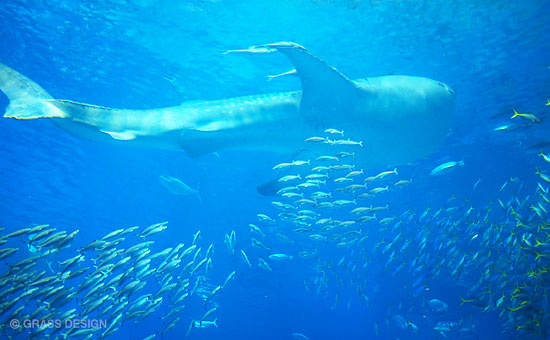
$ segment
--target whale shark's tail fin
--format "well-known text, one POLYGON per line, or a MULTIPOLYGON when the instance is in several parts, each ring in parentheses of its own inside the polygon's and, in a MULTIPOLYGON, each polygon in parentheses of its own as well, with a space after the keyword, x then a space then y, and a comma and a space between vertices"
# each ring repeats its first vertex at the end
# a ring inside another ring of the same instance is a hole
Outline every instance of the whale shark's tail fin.
POLYGON ((33 81, 7 66, 0 63, 0 89, 8 98, 10 102, 3 117, 9 118, 24 119, 47 118, 52 118, 56 117, 63 118, 67 115, 55 105, 56 102, 50 94, 33 81))

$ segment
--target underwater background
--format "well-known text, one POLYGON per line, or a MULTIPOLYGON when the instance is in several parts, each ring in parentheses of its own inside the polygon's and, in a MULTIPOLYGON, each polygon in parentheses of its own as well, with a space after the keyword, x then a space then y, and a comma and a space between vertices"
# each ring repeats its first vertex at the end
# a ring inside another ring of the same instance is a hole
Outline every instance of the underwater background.
MULTIPOLYGON (((361 237, 346 236, 350 244, 337 248, 330 236, 317 243, 285 226, 286 242, 268 222, 264 228, 256 214, 265 214, 284 224, 272 202, 282 199, 260 195, 255 188, 276 172, 269 168, 257 170, 258 157, 274 165, 294 160, 272 154, 250 156, 246 153, 227 152, 191 159, 181 152, 103 144, 73 136, 45 119, 30 120, 0 119, 0 224, 5 234, 44 223, 69 232, 79 229, 71 251, 54 262, 76 255, 81 247, 117 229, 169 221, 167 229, 153 237, 156 251, 183 243, 190 246, 198 230, 203 253, 213 243, 212 269, 208 275, 209 290, 221 284, 233 270, 236 278, 214 297, 218 327, 193 328, 188 339, 444 339, 544 339, 550 337, 550 272, 549 163, 539 153, 550 154, 550 35, 550 1, 313 1, 309 0, 287 1, 6 1, 0 3, 0 61, 36 81, 54 97, 109 107, 143 109, 178 105, 187 100, 213 99, 301 89, 298 78, 282 77, 268 82, 266 76, 288 71, 292 65, 281 55, 224 55, 222 51, 281 41, 295 41, 352 79, 397 74, 427 77, 446 83, 456 91, 456 105, 449 134, 440 150, 426 158, 397 166, 399 174, 383 179, 390 190, 377 196, 366 205, 390 207, 378 216, 394 218, 389 224, 374 223, 355 228, 361 237), (271 270, 258 267, 258 260, 273 252, 251 246, 250 223, 258 225, 266 233, 263 243, 294 258, 288 261, 270 262, 271 270), (173 176, 199 191, 199 195, 174 195, 163 186, 158 176, 173 176), (449 161, 464 163, 439 176, 429 175, 435 167, 449 161), (237 236, 237 250, 233 255, 224 241, 233 229, 237 236), (541 122, 511 116, 515 110, 534 114, 541 122), (402 188, 393 186, 398 179, 413 181, 402 188), (247 252, 253 267, 244 262, 239 250, 247 252)), ((165 329, 167 321, 160 318, 174 308, 167 302, 144 320, 124 322, 109 338, 140 339, 165 329)), ((170 331, 156 338, 181 339, 192 320, 199 320, 210 307, 198 297, 179 312, 180 322, 170 331)), ((33 255, 24 236, 1 246, 19 247, 19 252, 1 262, 5 273, 13 263, 33 255)), ((365 177, 391 171, 393 167, 365 169, 365 177)), ((4 112, 9 100, 0 94, 0 112, 4 112)), ((13 334, 4 323, 2 338, 13 334)), ((62 307, 66 309, 80 305, 81 299, 62 307)), ((15 338, 28 338, 27 329, 15 338)), ((1 321, 11 313, 2 310, 1 321)))

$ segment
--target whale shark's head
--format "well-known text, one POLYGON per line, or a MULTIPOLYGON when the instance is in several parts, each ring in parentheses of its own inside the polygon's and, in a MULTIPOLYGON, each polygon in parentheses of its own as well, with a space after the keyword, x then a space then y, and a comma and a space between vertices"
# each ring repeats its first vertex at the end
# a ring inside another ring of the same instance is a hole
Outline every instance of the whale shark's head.
POLYGON ((368 163, 388 166, 413 161, 427 156, 441 146, 449 130, 454 109, 455 93, 447 84, 427 78, 395 75, 393 76, 375 77, 355 82, 363 94, 355 117, 356 129, 361 130, 362 137, 369 148, 368 163))

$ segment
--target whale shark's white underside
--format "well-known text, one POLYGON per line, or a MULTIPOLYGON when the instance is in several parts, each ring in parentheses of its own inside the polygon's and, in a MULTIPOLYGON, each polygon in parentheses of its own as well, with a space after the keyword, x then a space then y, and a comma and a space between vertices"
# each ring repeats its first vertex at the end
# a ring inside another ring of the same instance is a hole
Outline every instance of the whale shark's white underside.
POLYGON ((0 64, 0 89, 8 96, 10 103, 3 117, 22 119, 50 118, 56 125, 74 134, 95 140, 158 148, 185 150, 191 157, 222 150, 255 150, 263 152, 295 152, 302 149, 321 148, 327 145, 304 143, 305 138, 322 135, 326 128, 344 129, 346 138, 363 142, 364 146, 360 157, 365 166, 379 166, 407 162, 427 156, 441 145, 448 131, 454 106, 454 93, 446 84, 426 78, 406 76, 385 76, 352 81, 299 45, 292 43, 277 43, 251 48, 243 52, 261 53, 278 51, 287 56, 294 65, 302 85, 302 91, 248 96, 219 100, 186 102, 179 106, 156 109, 139 110, 109 108, 55 99, 36 83, 7 66, 0 64))

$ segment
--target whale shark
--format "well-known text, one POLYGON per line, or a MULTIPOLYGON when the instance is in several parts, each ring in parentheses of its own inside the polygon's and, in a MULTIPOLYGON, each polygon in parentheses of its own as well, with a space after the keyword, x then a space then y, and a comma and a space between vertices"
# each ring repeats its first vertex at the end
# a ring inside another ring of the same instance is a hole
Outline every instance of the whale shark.
POLYGON ((265 153, 295 153, 302 150, 327 147, 321 143, 306 143, 306 139, 319 135, 325 130, 331 128, 345 131, 346 137, 361 142, 361 161, 367 167, 386 166, 413 161, 427 156, 439 148, 448 133, 454 108, 454 91, 444 83, 424 77, 397 75, 373 77, 351 80, 337 70, 296 43, 281 42, 250 47, 244 50, 230 50, 225 53, 279 53, 287 57, 295 69, 279 76, 297 76, 301 84, 301 91, 252 95, 224 99, 187 101, 177 106, 154 109, 136 109, 112 108, 54 98, 40 85, 6 65, 0 64, 0 89, 10 100, 3 117, 24 120, 46 118, 62 129, 79 136, 99 141, 162 149, 183 150, 191 157, 227 150, 253 150, 265 153))

